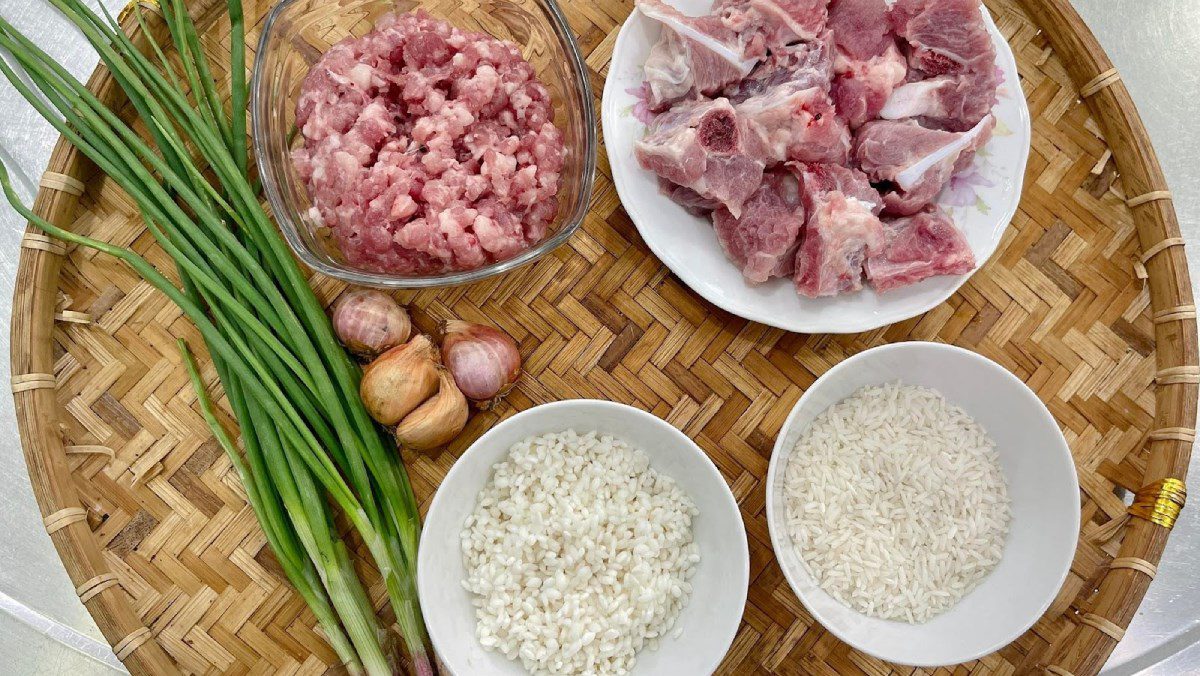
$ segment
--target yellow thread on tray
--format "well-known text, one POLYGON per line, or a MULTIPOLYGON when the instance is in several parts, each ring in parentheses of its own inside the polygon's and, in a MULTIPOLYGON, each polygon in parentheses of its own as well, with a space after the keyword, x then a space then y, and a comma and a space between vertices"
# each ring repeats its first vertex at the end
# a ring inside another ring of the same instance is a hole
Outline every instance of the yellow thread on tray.
POLYGON ((1186 502, 1186 488, 1184 482, 1175 478, 1167 478, 1148 485, 1138 491, 1133 502, 1128 509, 1128 513, 1135 517, 1142 518, 1168 529, 1172 528, 1186 502))

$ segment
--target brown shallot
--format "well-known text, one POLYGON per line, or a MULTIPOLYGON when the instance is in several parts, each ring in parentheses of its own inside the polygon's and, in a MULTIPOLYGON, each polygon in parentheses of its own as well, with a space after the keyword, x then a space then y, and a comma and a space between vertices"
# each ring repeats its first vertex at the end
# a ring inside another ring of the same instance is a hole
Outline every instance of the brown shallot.
POLYGON ((381 424, 392 425, 397 423, 438 391, 438 374, 437 353, 429 338, 424 335, 418 335, 410 341, 387 351, 365 367, 360 385, 360 395, 369 415, 381 424))
POLYGON ((449 320, 443 324, 442 358, 458 387, 467 398, 480 403, 486 408, 500 399, 510 390, 520 374, 521 357, 515 342, 509 335, 493 327, 456 320, 449 320))
POLYGON ((357 289, 345 293, 336 303, 332 316, 332 324, 339 339, 350 352, 362 357, 371 358, 408 340, 412 325, 407 312, 390 296, 377 290, 357 289))
POLYGON ((427 451, 443 445, 454 439, 465 427, 468 417, 468 405, 466 399, 447 370, 439 369, 438 377, 439 385, 437 393, 402 419, 395 429, 395 438, 400 447, 420 451, 427 451))

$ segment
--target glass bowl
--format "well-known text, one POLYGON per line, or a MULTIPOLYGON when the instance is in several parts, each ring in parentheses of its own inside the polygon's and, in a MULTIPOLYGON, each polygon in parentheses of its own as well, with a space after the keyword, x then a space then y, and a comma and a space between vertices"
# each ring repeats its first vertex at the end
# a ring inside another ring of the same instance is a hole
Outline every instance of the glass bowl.
POLYGON ((539 258, 565 242, 582 223, 588 208, 595 172, 597 140, 591 89, 586 67, 573 34, 555 0, 487 0, 446 3, 423 0, 282 0, 272 9, 263 26, 251 81, 251 113, 255 155, 265 193, 286 240, 303 263, 325 274, 355 284, 386 288, 418 288, 469 283, 499 274, 539 258), (295 105, 304 76, 327 49, 348 36, 360 36, 370 31, 379 17, 389 12, 421 9, 460 28, 482 32, 517 44, 552 95, 555 123, 563 133, 565 153, 559 193, 559 211, 542 241, 510 258, 470 270, 411 277, 354 268, 345 260, 323 223, 310 216, 311 200, 291 161, 290 151, 304 142, 295 129, 295 105))

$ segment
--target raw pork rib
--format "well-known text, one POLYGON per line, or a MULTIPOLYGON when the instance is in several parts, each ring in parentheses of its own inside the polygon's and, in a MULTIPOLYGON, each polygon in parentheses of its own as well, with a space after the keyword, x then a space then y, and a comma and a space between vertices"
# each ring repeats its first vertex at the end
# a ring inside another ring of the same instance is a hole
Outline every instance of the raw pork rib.
POLYGON ((635 153, 642 166, 673 183, 690 189, 701 196, 720 202, 735 216, 740 216, 743 203, 754 193, 762 179, 765 150, 757 133, 749 132, 745 123, 725 98, 680 104, 655 118, 646 136, 635 144, 635 153))
POLYGON ((832 75, 832 61, 828 44, 823 39, 779 48, 753 70, 748 77, 727 87, 722 94, 736 104, 784 84, 803 89, 814 87, 828 89, 832 75))
POLYGON ((793 270, 796 246, 804 220, 804 211, 801 201, 798 180, 789 170, 777 169, 766 173, 761 184, 745 205, 740 218, 736 218, 725 208, 718 209, 712 216, 718 239, 729 258, 739 266, 745 279, 752 284, 759 284, 772 277, 790 276, 793 270))
POLYGON ((659 186, 660 192, 682 207, 689 213, 696 216, 707 216, 713 211, 722 206, 719 201, 699 194, 693 189, 677 185, 666 179, 659 177, 659 186))
POLYGON ((974 255, 962 234, 945 213, 936 206, 932 205, 913 216, 884 220, 883 244, 880 251, 871 255, 866 264, 867 277, 876 290, 883 292, 909 285, 935 275, 955 275, 970 273, 975 267, 974 255))
POLYGON ((803 40, 813 40, 824 30, 826 19, 826 6, 829 0, 719 0, 713 6, 713 13, 719 15, 729 27, 738 32, 762 35, 766 46, 773 48, 790 44, 803 40))
POLYGON ((745 118, 750 128, 760 135, 767 150, 767 160, 774 162, 790 160, 842 163, 847 162, 850 145, 850 133, 844 122, 839 118, 827 93, 819 87, 799 88, 794 82, 772 88, 737 105, 737 112, 745 118))
POLYGON ((711 15, 698 17, 687 16, 660 0, 636 0, 637 8, 646 16, 662 25, 662 37, 652 49, 645 64, 645 72, 650 91, 648 104, 652 110, 662 110, 672 103, 697 93, 710 95, 748 75, 763 55, 761 44, 749 47, 738 34, 723 23, 719 17, 711 15))
POLYGON ((877 215, 880 206, 878 194, 871 188, 866 176, 856 170, 831 164, 808 164, 797 167, 801 182, 801 193, 806 215, 806 227, 796 256, 794 282, 798 293, 811 298, 836 295, 861 288, 865 260, 876 251, 882 242, 883 226, 877 215))
POLYGON ((994 103, 997 84, 995 74, 961 74, 940 76, 921 81, 907 83, 897 87, 879 112, 879 117, 892 120, 918 117, 923 123, 953 131, 966 131, 974 126, 989 113, 994 103))
POLYGON ((993 43, 984 25, 979 0, 897 0, 890 10, 889 17, 893 30, 909 44, 909 66, 929 76, 948 74, 994 72, 996 59, 993 43))
POLYGON ((895 46, 891 44, 884 53, 864 61, 839 58, 835 61, 835 77, 831 92, 839 113, 847 122, 851 128, 857 128, 866 122, 877 117, 897 85, 903 82, 907 71, 903 57, 895 46))
POLYGON ((862 289, 865 279, 881 292, 941 274, 964 274, 976 263, 965 238, 933 201, 955 172, 966 169, 997 123, 991 114, 999 79, 992 42, 978 0, 717 0, 709 16, 689 18, 658 0, 634 0, 641 11, 664 28, 645 66, 651 110, 663 110, 634 148, 640 165, 658 175, 660 191, 693 215, 711 219, 721 248, 751 286, 790 275, 799 295, 817 299, 862 289))
POLYGON ((969 131, 957 133, 924 128, 913 122, 874 121, 862 126, 855 139, 854 158, 874 182, 888 182, 889 188, 884 194, 885 213, 892 215, 912 215, 931 202, 954 173, 968 167, 976 150, 989 140, 996 119, 990 114, 969 131))
POLYGON ((836 76, 833 81, 831 93, 839 114, 845 119, 851 128, 856 128, 876 117, 896 86, 905 80, 907 69, 904 58, 896 46, 895 37, 887 22, 887 8, 884 0, 834 0, 829 9, 829 25, 835 47, 834 69, 836 76))

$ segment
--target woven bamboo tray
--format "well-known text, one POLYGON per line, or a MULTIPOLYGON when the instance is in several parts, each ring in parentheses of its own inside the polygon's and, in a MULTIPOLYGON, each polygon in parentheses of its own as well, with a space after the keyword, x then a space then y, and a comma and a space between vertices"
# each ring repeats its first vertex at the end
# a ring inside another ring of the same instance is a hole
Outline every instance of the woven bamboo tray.
MULTIPOLYGON (((1170 529, 1127 514, 1123 496, 1167 477, 1184 478, 1194 435, 1199 371, 1193 298, 1176 217, 1152 148, 1120 77, 1066 0, 987 0, 999 26, 1014 48, 1034 120, 1034 136, 1023 201, 996 256, 950 300, 919 318, 860 335, 794 335, 732 317, 690 294, 647 250, 617 200, 603 151, 593 206, 583 229, 554 254, 532 266, 474 286, 402 294, 423 330, 451 315, 495 323, 520 340, 527 374, 501 408, 474 416, 465 433, 440 455, 404 458, 423 505, 462 450, 501 417, 543 402, 574 397, 607 398, 649 409, 692 435, 720 467, 742 507, 749 534, 753 578, 743 624, 720 673, 913 673, 851 650, 814 622, 789 589, 769 547, 762 485, 774 436, 801 392, 832 364, 870 346, 906 339, 939 340, 967 347, 998 361, 1026 381, 1052 410, 1070 442, 1081 483, 1082 533, 1067 583, 1045 616, 1017 642, 952 672, 1096 674, 1123 635, 1156 571, 1170 529)), ((325 673, 337 660, 316 634, 314 619, 282 579, 226 458, 208 434, 178 359, 174 338, 202 344, 194 328, 169 301, 113 260, 54 242, 31 229, 24 239, 12 320, 13 391, 30 478, 49 533, 82 600, 132 673, 325 673)), ((130 200, 62 141, 52 157, 34 208, 63 227, 136 247, 162 268, 169 262, 144 231, 130 200)), ((600 93, 618 28, 632 7, 631 0, 568 0, 565 7, 592 69, 593 88, 600 93)), ((229 52, 222 3, 204 0, 193 5, 210 56, 229 52)), ((124 105, 102 68, 89 84, 116 107, 124 105)), ((329 302, 343 287, 328 278, 313 278, 318 294, 329 302)), ((247 24, 260 22, 270 2, 247 2, 247 24)))

